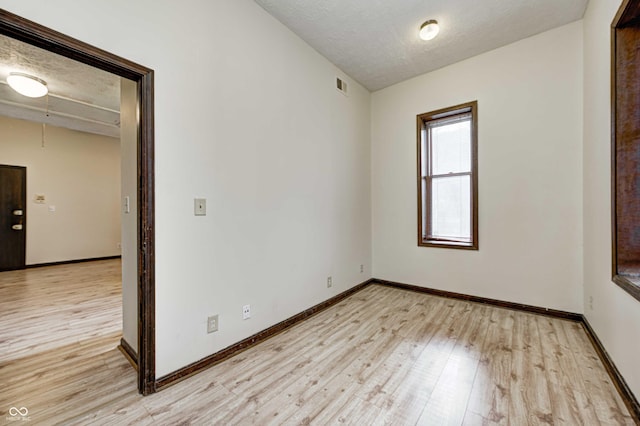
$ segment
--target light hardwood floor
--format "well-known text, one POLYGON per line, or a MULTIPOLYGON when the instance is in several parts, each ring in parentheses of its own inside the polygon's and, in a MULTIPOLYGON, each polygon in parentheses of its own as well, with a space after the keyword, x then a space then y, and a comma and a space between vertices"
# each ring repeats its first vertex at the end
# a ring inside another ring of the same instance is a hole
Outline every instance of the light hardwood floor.
POLYGON ((105 424, 164 425, 187 424, 245 425, 252 424, 456 425, 505 424, 630 425, 634 424, 579 323, 384 287, 373 284, 332 307, 270 339, 196 375, 145 399, 136 393, 135 372, 116 348, 120 334, 112 333, 0 364, 0 406, 3 422, 10 406, 28 407, 31 424, 105 424))
POLYGON ((0 273, 0 362, 6 361, 74 343, 112 334, 122 330, 121 263, 119 259, 44 267, 0 273))

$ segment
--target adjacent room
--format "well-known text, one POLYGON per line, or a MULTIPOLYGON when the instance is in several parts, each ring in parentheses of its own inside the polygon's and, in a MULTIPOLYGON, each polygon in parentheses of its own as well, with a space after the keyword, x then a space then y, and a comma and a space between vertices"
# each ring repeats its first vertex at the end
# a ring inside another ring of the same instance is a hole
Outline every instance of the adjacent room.
MULTIPOLYGON (((95 158, 79 162, 115 185, 105 189, 93 180, 67 177, 65 164, 45 167, 34 158, 27 164, 26 264, 67 263, 0 273, 0 286, 7 287, 9 274, 35 273, 43 291, 73 295, 69 276, 84 284, 97 277, 89 266, 108 261, 120 317, 100 322, 111 305, 99 302, 83 321, 90 338, 67 342, 48 333, 57 311, 39 312, 41 345, 21 331, 21 321, 0 319, 0 409, 8 421, 27 420, 40 424, 640 424, 640 339, 639 251, 635 245, 637 229, 633 152, 637 151, 638 29, 638 0, 444 1, 417 2, 229 0, 176 2, 104 0, 85 3, 0 0, 0 34, 111 75, 120 87, 120 141, 87 133, 95 158), (112 218, 77 234, 103 230, 107 235, 82 239, 86 245, 105 241, 88 256, 69 251, 74 236, 53 221, 62 217, 63 194, 47 188, 59 179, 64 189, 82 188, 84 204, 74 206, 74 224, 98 213, 112 218), (1 358, 22 341, 23 362, 1 358), (65 261, 119 256, 123 258, 76 263, 65 261), (56 240, 53 250, 36 237, 56 240)), ((18 156, 28 139, 36 158, 64 144, 74 144, 78 130, 1 116, 0 165, 25 166, 18 156)), ((73 98, 50 76, 30 75, 46 82, 50 97, 73 98)), ((76 146, 60 154, 60 161, 71 161, 83 149, 76 146)), ((17 102, 7 87, 1 103, 17 102)), ((36 73, 37 67, 6 72, 36 73)))

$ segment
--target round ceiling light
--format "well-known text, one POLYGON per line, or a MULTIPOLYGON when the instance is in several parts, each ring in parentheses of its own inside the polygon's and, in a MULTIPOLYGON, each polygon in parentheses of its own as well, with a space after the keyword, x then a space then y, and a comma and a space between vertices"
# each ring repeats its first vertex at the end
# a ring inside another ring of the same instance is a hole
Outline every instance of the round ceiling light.
POLYGON ((428 20, 421 25, 419 32, 419 36, 421 39, 426 41, 431 40, 437 36, 439 32, 439 26, 437 20, 428 20))
POLYGON ((11 72, 7 78, 7 82, 12 89, 25 96, 35 98, 42 97, 48 93, 47 83, 44 81, 34 76, 28 74, 16 72, 11 72))

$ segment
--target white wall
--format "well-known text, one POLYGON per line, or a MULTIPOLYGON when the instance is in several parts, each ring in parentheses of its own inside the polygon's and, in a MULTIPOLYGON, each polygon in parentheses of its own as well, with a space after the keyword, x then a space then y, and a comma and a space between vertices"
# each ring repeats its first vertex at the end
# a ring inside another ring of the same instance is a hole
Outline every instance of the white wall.
POLYGON ((378 278, 468 294, 582 313, 582 162, 581 149, 582 127, 582 22, 575 22, 384 89, 372 94, 372 133, 373 275, 378 278), (479 251, 417 247, 416 135, 416 114, 478 100, 479 148, 479 251))
POLYGON ((121 221, 122 265, 123 339, 137 352, 138 338, 138 273, 137 262, 138 258, 137 229, 137 147, 138 143, 137 110, 137 83, 122 77, 120 84, 120 113, 121 131, 120 142, 121 176, 121 221), (125 209, 125 197, 129 197, 129 211, 125 209))
POLYGON ((42 149, 42 124, 4 117, 0 117, 0 164, 27 166, 27 238, 26 265, 119 255, 120 229, 119 205, 120 183, 120 156, 118 139, 59 128, 50 125, 46 126, 45 145, 42 149), (36 193, 45 195, 45 204, 39 204, 34 202, 36 193))
MULTIPOLYGON (((373 195, 375 277, 582 313, 582 219, 582 92, 582 22, 574 23, 374 93, 370 119, 370 95, 249 0, 193 0, 187 3, 114 0, 41 2, 0 0, 0 7, 147 66, 156 70, 157 370, 159 377, 220 349, 371 277, 370 190, 373 195), (420 248, 416 246, 415 114, 475 99, 479 101, 480 158, 480 252, 420 248), (193 217, 193 197, 208 198, 208 216, 193 217), (333 88, 336 74, 350 82, 351 96, 346 99, 333 88), (206 315, 220 313, 220 332, 206 335, 206 315), (251 303, 253 318, 241 321, 241 305, 251 303), (327 290, 324 280, 331 273, 335 286, 327 290), (370 156, 374 174, 370 188, 370 156)), ((637 395, 640 379, 631 362, 640 351, 632 335, 639 334, 637 303, 609 281, 609 216, 608 27, 616 7, 591 0, 585 23, 585 183, 584 210, 586 295, 594 294, 594 309, 586 314, 637 395)))
POLYGON ((640 370, 637 365, 640 353, 640 303, 611 281, 611 163, 610 78, 611 72, 610 25, 622 1, 611 1, 591 0, 584 18, 584 235, 584 279, 585 315, 636 396, 640 396, 640 370), (591 308, 589 301, 591 296, 594 300, 591 308))
POLYGON ((168 2, 115 0, 42 2, 37 0, 12 1, 0 0, 0 7, 154 69, 155 73, 156 195, 156 299, 157 373, 160 377, 223 348, 370 278, 370 95, 250 0, 168 2), (193 197, 208 198, 208 215, 202 218, 193 216, 193 197), (220 332, 206 335, 206 316, 220 314, 220 332), (350 96, 345 97, 334 89, 336 74, 349 82, 350 96), (251 303, 252 319, 243 322, 240 308, 251 303), (326 276, 333 275, 333 288, 326 288, 326 276), (359 264, 365 264, 365 273, 359 273, 359 264))

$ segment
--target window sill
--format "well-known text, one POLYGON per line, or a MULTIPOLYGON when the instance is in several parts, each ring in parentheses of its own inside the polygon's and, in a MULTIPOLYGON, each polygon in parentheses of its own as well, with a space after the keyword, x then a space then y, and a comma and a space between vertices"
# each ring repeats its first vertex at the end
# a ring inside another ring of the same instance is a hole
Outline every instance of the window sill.
POLYGON ((478 245, 471 242, 458 242, 454 241, 432 240, 422 240, 418 242, 418 246, 423 247, 429 247, 448 248, 453 249, 474 250, 478 250, 478 245))
POLYGON ((635 277, 623 275, 614 275, 612 279, 614 283, 615 283, 637 300, 640 301, 640 277, 635 277))

